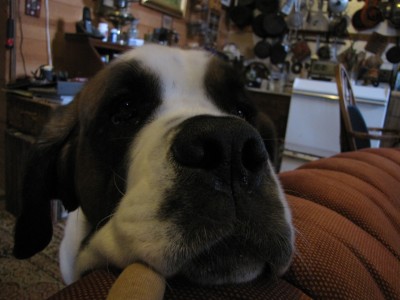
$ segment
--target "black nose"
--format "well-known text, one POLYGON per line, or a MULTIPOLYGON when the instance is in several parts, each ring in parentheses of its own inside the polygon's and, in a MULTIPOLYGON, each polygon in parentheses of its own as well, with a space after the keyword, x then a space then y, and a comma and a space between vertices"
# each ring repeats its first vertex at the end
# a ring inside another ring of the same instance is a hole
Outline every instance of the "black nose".
POLYGON ((268 155, 263 142, 257 131, 250 125, 241 119, 230 117, 198 116, 184 121, 181 125, 181 129, 176 136, 172 145, 172 151, 175 162, 179 165, 183 167, 212 172, 225 181, 240 181, 242 185, 248 185, 252 184, 265 167, 268 155))

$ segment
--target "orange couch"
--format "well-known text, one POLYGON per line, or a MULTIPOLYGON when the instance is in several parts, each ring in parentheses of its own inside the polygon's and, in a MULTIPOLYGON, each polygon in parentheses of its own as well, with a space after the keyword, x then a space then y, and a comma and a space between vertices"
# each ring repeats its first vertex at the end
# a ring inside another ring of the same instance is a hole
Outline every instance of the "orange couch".
MULTIPOLYGON (((296 253, 291 267, 283 278, 270 281, 262 276, 254 281, 246 284, 207 287, 195 286, 183 281, 168 281, 164 296, 165 299, 357 299, 400 299, 400 149, 367 149, 359 151, 343 153, 336 156, 309 163, 296 170, 282 173, 279 175, 293 213, 293 219, 296 230, 296 253)), ((58 293, 51 299, 104 299, 117 277, 114 273, 102 270, 92 273, 58 293)), ((136 274, 132 280, 137 282, 140 276, 136 274)), ((144 282, 145 288, 151 288, 151 284, 144 282)))

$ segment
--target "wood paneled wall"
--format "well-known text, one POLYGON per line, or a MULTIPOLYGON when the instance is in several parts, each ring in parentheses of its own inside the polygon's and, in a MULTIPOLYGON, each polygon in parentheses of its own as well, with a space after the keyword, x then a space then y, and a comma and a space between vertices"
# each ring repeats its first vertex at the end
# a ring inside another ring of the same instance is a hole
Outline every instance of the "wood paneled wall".
POLYGON ((4 46, 6 39, 6 21, 8 17, 7 1, 3 0, 0 3, 0 42, 1 40, 0 49, 0 197, 5 188, 5 132, 4 132, 6 124, 6 107, 5 94, 2 88, 4 87, 8 79, 8 65, 10 50, 6 50, 4 46))
MULTIPOLYGON (((42 6, 39 18, 29 16, 25 15, 25 0, 19 0, 18 16, 16 18, 16 72, 17 76, 30 76, 39 66, 50 63, 47 51, 46 41, 45 16, 45 0, 41 0, 42 6)), ((75 22, 82 18, 82 8, 84 4, 82 0, 49 0, 50 30, 50 36, 52 40, 56 33, 60 29, 58 25, 60 21, 65 25, 62 30, 71 32, 74 30, 75 22)))
MULTIPOLYGON (((46 35, 45 22, 46 24, 45 0, 41 0, 42 7, 39 18, 25 15, 25 0, 13 0, 17 5, 15 20, 15 42, 16 60, 15 71, 16 77, 31 76, 33 72, 41 66, 49 63, 49 58, 46 43, 46 35)), ((50 30, 50 34, 53 60, 57 56, 59 47, 62 47, 63 35, 66 32, 75 32, 75 23, 82 19, 82 10, 84 6, 89 6, 94 13, 96 6, 96 0, 49 0, 50 30)), ((146 33, 151 33, 154 28, 161 27, 163 13, 159 11, 143 6, 138 3, 131 4, 131 13, 140 20, 139 27, 139 38, 143 38, 146 33)), ((10 82, 9 71, 9 51, 4 49, 6 31, 4 26, 8 16, 8 1, 0 0, 0 40, 2 44, 0 46, 0 87, 4 87, 6 83, 10 82)), ((5 183, 4 132, 6 125, 6 108, 5 93, 0 89, 0 189, 4 189, 5 183)), ((173 27, 180 35, 181 39, 179 44, 183 47, 186 43, 186 23, 185 19, 179 18, 173 18, 173 27)), ((92 14, 93 23, 100 21, 92 14)))
MULTIPOLYGON (((38 18, 24 15, 24 5, 25 1, 21 0, 19 9, 20 17, 20 22, 17 22, 16 38, 17 46, 17 59, 16 72, 18 76, 29 75, 39 67, 44 64, 48 64, 49 60, 46 45, 45 16, 45 11, 44 0, 42 0, 42 6, 40 18, 38 18), (25 68, 22 60, 25 59, 25 68), (22 41, 22 47, 20 50, 20 46, 22 41)), ((90 7, 94 12, 96 5, 95 1, 85 0, 49 0, 50 28, 50 33, 52 48, 56 48, 64 32, 75 32, 75 23, 82 18, 82 10, 84 6, 90 7)), ((140 20, 139 27, 139 38, 143 38, 145 33, 151 33, 154 28, 161 27, 162 21, 162 13, 156 10, 145 7, 138 3, 131 4, 131 11, 134 16, 140 20)), ((180 46, 186 44, 186 23, 184 19, 174 18, 173 23, 174 29, 177 30, 181 37, 180 46)), ((93 23, 100 21, 93 15, 93 23)))

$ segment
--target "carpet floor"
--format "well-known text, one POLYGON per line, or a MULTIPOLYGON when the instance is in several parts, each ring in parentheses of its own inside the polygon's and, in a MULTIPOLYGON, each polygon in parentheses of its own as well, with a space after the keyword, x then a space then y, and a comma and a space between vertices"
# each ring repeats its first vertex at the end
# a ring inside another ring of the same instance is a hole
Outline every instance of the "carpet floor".
POLYGON ((23 260, 18 260, 14 258, 12 254, 13 240, 13 231, 15 220, 14 216, 6 211, 4 208, 0 208, 0 300, 23 299, 45 299, 60 290, 65 286, 61 278, 58 263, 58 249, 62 236, 64 223, 57 223, 54 227, 53 239, 46 249, 29 259, 23 260))

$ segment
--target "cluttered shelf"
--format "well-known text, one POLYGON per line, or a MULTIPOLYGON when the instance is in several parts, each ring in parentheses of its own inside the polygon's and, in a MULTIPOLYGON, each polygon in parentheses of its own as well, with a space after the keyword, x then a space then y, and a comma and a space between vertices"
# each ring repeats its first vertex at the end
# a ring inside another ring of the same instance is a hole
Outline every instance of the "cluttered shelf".
POLYGON ((66 45, 63 51, 65 51, 64 55, 60 55, 60 59, 54 63, 58 69, 67 72, 70 78, 77 77, 81 77, 90 78, 104 67, 104 65, 120 54, 132 48, 128 46, 115 43, 104 42, 100 39, 93 38, 85 34, 73 33, 65 33, 65 41, 66 45))
POLYGON ((65 33, 65 40, 68 41, 77 41, 81 43, 88 43, 92 45, 93 47, 101 49, 106 49, 110 51, 121 52, 127 51, 128 50, 132 48, 132 47, 126 45, 116 44, 118 43, 105 42, 98 38, 89 37, 87 34, 79 33, 65 33))

